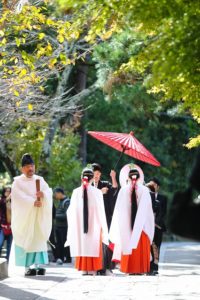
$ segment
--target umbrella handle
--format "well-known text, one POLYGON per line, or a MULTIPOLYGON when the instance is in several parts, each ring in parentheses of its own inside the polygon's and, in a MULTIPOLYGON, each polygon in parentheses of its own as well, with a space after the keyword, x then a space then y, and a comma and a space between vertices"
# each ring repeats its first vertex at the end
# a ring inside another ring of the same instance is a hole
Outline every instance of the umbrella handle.
POLYGON ((126 149, 127 149, 125 145, 124 147, 122 144, 122 149, 123 149, 121 153, 120 154, 119 158, 116 163, 114 167, 114 170, 116 170, 116 168, 118 165, 126 149))

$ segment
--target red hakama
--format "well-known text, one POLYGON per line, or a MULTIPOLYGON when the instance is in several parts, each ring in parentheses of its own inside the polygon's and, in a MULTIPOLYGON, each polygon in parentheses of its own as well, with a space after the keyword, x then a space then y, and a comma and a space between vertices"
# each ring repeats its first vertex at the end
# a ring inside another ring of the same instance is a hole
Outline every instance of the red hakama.
POLYGON ((147 235, 143 232, 142 232, 137 248, 132 250, 132 254, 130 255, 122 255, 121 260, 121 269, 120 267, 121 272, 132 274, 139 274, 148 273, 150 270, 150 241, 147 235))
POLYGON ((100 253, 99 257, 87 257, 79 256, 81 257, 76 257, 75 266, 75 268, 79 270, 80 271, 97 271, 102 269, 103 267, 103 261, 102 250, 102 246, 100 246, 100 253))

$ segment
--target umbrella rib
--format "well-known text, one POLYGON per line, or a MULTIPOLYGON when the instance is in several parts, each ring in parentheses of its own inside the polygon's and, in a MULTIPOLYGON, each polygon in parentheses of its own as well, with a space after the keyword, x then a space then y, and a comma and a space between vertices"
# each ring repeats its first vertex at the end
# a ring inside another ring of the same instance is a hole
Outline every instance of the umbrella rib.
POLYGON ((146 147, 141 144, 134 135, 130 134, 115 133, 109 132, 97 132, 89 131, 88 133, 95 138, 105 144, 121 152, 126 152, 124 153, 128 155, 144 162, 147 162, 158 167, 160 164, 157 160, 146 147))

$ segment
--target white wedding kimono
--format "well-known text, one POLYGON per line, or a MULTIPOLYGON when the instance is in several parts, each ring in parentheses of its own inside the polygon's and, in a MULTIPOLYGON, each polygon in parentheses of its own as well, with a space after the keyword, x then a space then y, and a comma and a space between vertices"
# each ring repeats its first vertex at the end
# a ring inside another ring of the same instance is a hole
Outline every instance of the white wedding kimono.
POLYGON ((11 224, 13 236, 14 241, 15 245, 20 247, 27 253, 47 251, 47 242, 49 238, 51 232, 52 224, 52 189, 50 189, 48 185, 42 177, 35 175, 31 178, 28 178, 24 175, 20 175, 22 176, 15 177, 12 187, 11 198, 12 199, 11 203, 12 217, 11 224), (40 179, 40 189, 44 194, 44 199, 41 199, 42 203, 43 203, 42 207, 34 207, 34 203, 36 199, 36 179, 40 179))
POLYGON ((83 231, 83 188, 82 186, 74 190, 71 199, 70 205, 67 211, 68 229, 67 240, 65 244, 66 246, 70 246, 70 252, 72 257, 77 257, 81 256, 88 257, 99 257, 101 242, 101 238, 103 243, 108 244, 108 231, 105 213, 103 198, 102 192, 89 184, 88 188, 88 232, 86 235, 83 231))
POLYGON ((138 207, 133 229, 131 231, 131 192, 132 188, 131 184, 126 185, 126 186, 121 188, 119 192, 115 207, 111 225, 109 235, 109 240, 115 245, 113 255, 113 260, 121 261, 121 255, 130 255, 133 249, 136 249, 143 230, 147 235, 151 244, 154 236, 154 232, 155 224, 154 217, 149 189, 143 185, 137 182, 136 187, 137 203, 138 207))

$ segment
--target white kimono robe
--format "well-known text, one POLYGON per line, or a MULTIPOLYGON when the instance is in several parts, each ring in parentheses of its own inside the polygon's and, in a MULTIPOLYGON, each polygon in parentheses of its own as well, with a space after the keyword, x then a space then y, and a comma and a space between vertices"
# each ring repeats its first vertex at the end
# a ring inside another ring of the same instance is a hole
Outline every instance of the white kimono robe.
POLYGON ((52 226, 52 191, 42 177, 35 175, 31 178, 28 178, 24 175, 20 175, 22 176, 15 177, 12 187, 11 197, 12 199, 11 205, 12 213, 11 225, 13 234, 13 238, 16 245, 24 249, 25 253, 47 251, 47 242, 49 238, 52 226), (40 179, 40 189, 44 194, 44 199, 40 199, 43 203, 43 207, 34 207, 34 203, 36 199, 36 179, 40 179))
POLYGON ((72 257, 76 257, 80 256, 87 257, 99 257, 101 244, 100 241, 101 237, 103 243, 108 244, 108 231, 103 200, 103 196, 101 191, 94 187, 90 185, 88 187, 88 232, 86 235, 83 231, 83 188, 82 186, 74 190, 72 194, 70 205, 67 211, 68 229, 67 240, 65 245, 70 247, 70 252, 72 257))
POLYGON ((121 259, 121 255, 130 255, 133 249, 136 249, 142 232, 142 231, 146 232, 151 244, 154 236, 154 232, 155 224, 154 217, 149 189, 143 185, 138 183, 136 188, 137 202, 138 207, 134 225, 133 230, 131 230, 131 190, 132 188, 130 184, 125 186, 120 189, 116 203, 112 221, 109 234, 109 239, 115 246, 114 248, 113 259, 120 261, 121 259))

